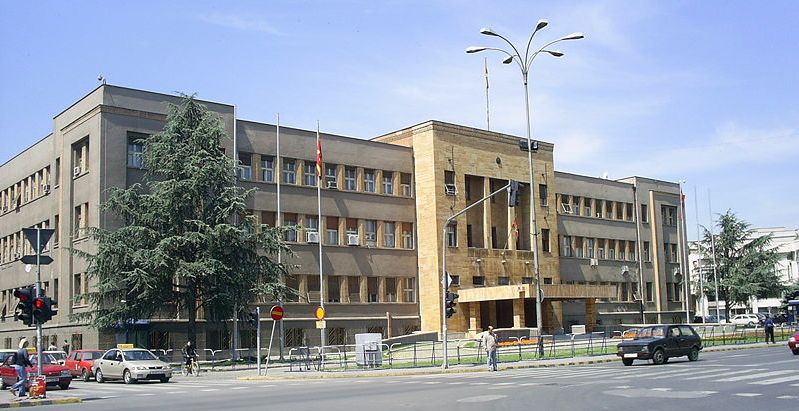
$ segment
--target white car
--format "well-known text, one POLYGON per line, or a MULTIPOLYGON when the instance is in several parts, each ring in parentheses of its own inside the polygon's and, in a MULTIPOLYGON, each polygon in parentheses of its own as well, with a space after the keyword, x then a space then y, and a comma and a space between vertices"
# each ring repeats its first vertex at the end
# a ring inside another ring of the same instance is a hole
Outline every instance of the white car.
POLYGON ((753 326, 759 323, 759 319, 757 315, 753 314, 740 314, 732 317, 731 322, 732 324, 739 325, 753 326))

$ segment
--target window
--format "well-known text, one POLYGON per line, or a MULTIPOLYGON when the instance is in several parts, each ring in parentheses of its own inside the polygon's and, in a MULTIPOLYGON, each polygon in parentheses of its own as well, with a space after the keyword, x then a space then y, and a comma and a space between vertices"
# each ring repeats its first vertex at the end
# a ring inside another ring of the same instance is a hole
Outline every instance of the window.
POLYGON ((633 204, 631 203, 627 203, 625 204, 626 212, 626 220, 628 221, 632 221, 634 220, 633 209, 633 204))
POLYGON ((651 282, 646 282, 645 286, 646 290, 646 300, 650 302, 653 301, 653 283, 651 282))
POLYGON ((613 206, 615 203, 611 201, 605 201, 605 218, 610 219, 614 218, 613 217, 613 206))
POLYGON ((643 245, 643 252, 642 250, 643 256, 643 261, 647 262, 651 262, 650 255, 650 243, 644 240, 643 245))
POLYGON ((336 302, 336 303, 341 301, 339 276, 328 276, 327 279, 326 289, 327 293, 327 301, 330 302, 336 302))
POLYGON ((562 256, 566 257, 570 257, 572 256, 571 247, 571 237, 569 236, 562 236, 562 256))
POLYGON ((667 302, 668 301, 674 301, 674 295, 672 285, 672 283, 667 282, 666 285, 667 302))
POLYGON ((308 214, 305 218, 305 227, 306 231, 311 232, 318 232, 319 228, 319 221, 317 216, 308 216, 308 214))
POLYGON ((128 132, 127 157, 127 167, 143 169, 143 155, 144 143, 143 139, 145 139, 148 135, 128 132))
POLYGON ((392 277, 386 277, 384 281, 385 283, 386 298, 385 302, 397 302, 397 284, 399 279, 392 277))
POLYGON ((73 307, 81 307, 87 305, 86 294, 84 277, 84 273, 78 273, 73 275, 73 307))
POLYGON ((446 232, 447 234, 447 246, 450 247, 457 247, 457 225, 456 223, 452 223, 447 226, 446 232))
POLYGON ((629 248, 628 255, 628 260, 631 261, 635 261, 636 259, 636 242, 632 241, 628 241, 629 248))
POLYGON ((377 237, 376 233, 377 229, 377 225, 375 220, 365 220, 364 226, 365 230, 365 240, 367 246, 375 246, 377 237))
MULTIPOLYGON (((416 288, 415 286, 416 282, 416 278, 409 277, 405 279, 404 298, 404 302, 412 303, 416 303, 416 288)), ((454 285, 454 279, 453 282, 454 285)))
POLYGON ((414 249, 414 244, 412 227, 412 223, 402 223, 402 236, 403 248, 408 249, 414 249))
POLYGON ((454 275, 450 274, 451 284, 451 285, 455 286, 459 286, 460 284, 460 276, 458 275, 454 275))
POLYGON ((629 301, 628 284, 629 283, 623 282, 619 284, 620 292, 620 296, 619 300, 622 301, 629 301))
POLYGON ((665 262, 669 263, 670 262, 674 262, 671 260, 670 245, 669 243, 664 243, 663 246, 664 254, 664 258, 665 262))
POLYGON ((364 172, 364 191, 366 192, 375 193, 375 171, 371 169, 365 169, 364 172))
POLYGON ((588 240, 587 238, 587 257, 590 258, 594 258, 594 249, 595 241, 593 238, 589 238, 588 240))
POLYGON ((292 213, 284 213, 282 225, 287 226, 287 230, 284 234, 284 241, 293 242, 297 242, 297 233, 296 229, 297 221, 297 215, 292 213))
POLYGON ((88 203, 84 203, 79 205, 74 208, 74 229, 73 234, 75 238, 82 238, 87 235, 88 219, 88 203))
POLYGON ((291 159, 284 159, 283 164, 283 183, 290 184, 296 184, 296 167, 295 160, 291 159))
POLYGON ((572 196, 572 203, 571 210, 572 214, 576 215, 580 215, 580 197, 578 196, 572 196))
POLYGON ((521 279, 521 283, 524 284, 533 284, 533 277, 522 277, 521 279))
POLYGON ((548 206, 548 196, 547 185, 545 184, 539 184, 539 198, 540 204, 543 208, 548 206))
POLYGON ((378 293, 379 288, 378 285, 378 277, 366 277, 367 283, 368 302, 372 303, 379 302, 378 293))
POLYGON ((485 277, 483 276, 474 276, 472 277, 473 281, 473 286, 484 286, 485 284, 485 277))
POLYGON ((616 258, 616 241, 614 240, 607 240, 608 242, 608 259, 613 260, 617 259, 616 258))
POLYGON ((411 174, 407 173, 401 173, 400 175, 401 195, 407 197, 411 197, 411 174))
POLYGON ((83 349, 82 342, 82 334, 72 334, 71 337, 71 349, 75 350, 79 350, 83 349))
POLYGON ((583 256, 583 238, 581 237, 576 237, 575 240, 575 245, 574 249, 576 258, 582 258, 583 256))
POLYGON ((274 178, 274 161, 273 157, 262 156, 261 161, 261 180, 265 182, 272 182, 274 178))
POLYGON ((616 203, 616 220, 623 220, 624 204, 625 203, 616 203))
POLYGON ((53 185, 54 187, 58 187, 60 183, 61 171, 61 164, 60 157, 57 157, 55 161, 54 177, 53 181, 53 185))
POLYGON ((550 277, 544 277, 543 280, 543 284, 548 285, 554 284, 553 283, 553 279, 550 277))
POLYGON ((251 154, 247 153, 239 152, 238 155, 239 162, 238 173, 240 179, 243 180, 248 181, 252 179, 252 171, 251 154))
POLYGON ((679 283, 674 283, 674 301, 681 301, 681 284, 679 283))
POLYGON ((58 246, 60 237, 60 217, 57 213, 54 217, 54 230, 52 238, 53 238, 53 246, 56 247, 58 246))
POLYGON ((338 245, 339 243, 338 221, 338 217, 327 217, 326 224, 326 245, 338 245))
POLYGON ((345 167, 344 174, 344 181, 345 185, 344 189, 350 191, 357 191, 357 186, 356 181, 357 172, 356 168, 352 167, 345 167))
POLYGON ((641 204, 640 207, 640 214, 641 212, 640 218, 641 222, 646 223, 648 222, 648 215, 647 208, 648 208, 646 204, 641 204))
POLYGON ((387 248, 395 248, 395 222, 384 222, 383 227, 383 246, 387 248))
POLYGON ((382 180, 384 181, 382 182, 383 188, 383 194, 387 194, 392 195, 393 193, 393 172, 389 171, 383 171, 382 180))
POLYGON ((677 226, 677 208, 672 206, 665 206, 665 205, 661 207, 661 211, 663 218, 663 225, 668 226, 677 226))
POLYGON ((595 207, 596 217, 600 219, 603 215, 603 209, 604 201, 602 200, 595 200, 595 207))
POLYGON ((541 229, 541 239, 542 251, 545 252, 551 252, 550 241, 550 230, 548 229, 541 229))
POLYGON ((625 260, 626 245, 626 241, 624 240, 619 240, 619 260, 625 260))
POLYGON ((73 177, 77 177, 88 171, 89 139, 88 136, 72 145, 73 173, 73 177))
POLYGON ((314 162, 306 161, 303 167, 303 184, 306 186, 317 186, 316 164, 314 162))
POLYGON ((506 276, 502 276, 498 277, 498 285, 510 285, 510 278, 506 276))
POLYGON ((583 216, 590 217, 594 216, 592 214, 591 199, 589 198, 584 198, 583 216))
POLYGON ((325 178, 326 188, 337 188, 337 166, 334 164, 325 164, 325 178))
POLYGON ((678 250, 677 244, 671 244, 671 249, 670 247, 671 253, 671 261, 676 263, 680 261, 678 261, 677 252, 677 248, 678 250))

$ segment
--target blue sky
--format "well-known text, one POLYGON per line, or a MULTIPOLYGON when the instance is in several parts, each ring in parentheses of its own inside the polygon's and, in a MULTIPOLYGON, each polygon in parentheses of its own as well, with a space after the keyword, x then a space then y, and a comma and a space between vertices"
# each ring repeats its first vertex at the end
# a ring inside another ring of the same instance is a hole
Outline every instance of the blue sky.
POLYGON ((638 175, 686 183, 689 237, 695 238, 694 186, 699 191, 699 223, 709 223, 707 191, 711 189, 714 212, 730 209, 754 225, 799 227, 799 56, 795 42, 799 35, 799 4, 792 1, 751 2, 737 1, 603 1, 581 2, 507 1, 297 1, 176 1, 72 1, 0 2, 0 164, 50 132, 53 116, 98 85, 97 76, 102 73, 111 84, 162 92, 198 93, 199 98, 236 104, 240 118, 273 123, 277 112, 285 126, 313 129, 318 118, 324 131, 366 139, 431 119, 479 127, 486 127, 483 58, 487 56, 490 74, 491 130, 524 136, 524 103, 519 69, 502 65, 499 54, 466 55, 464 49, 473 45, 502 46, 498 39, 479 35, 479 29, 487 25, 517 43, 525 42, 539 18, 547 18, 551 24, 537 35, 537 44, 578 30, 587 34, 584 40, 560 43, 563 59, 539 56, 531 72, 531 108, 534 138, 555 143, 556 170, 614 178, 638 175))

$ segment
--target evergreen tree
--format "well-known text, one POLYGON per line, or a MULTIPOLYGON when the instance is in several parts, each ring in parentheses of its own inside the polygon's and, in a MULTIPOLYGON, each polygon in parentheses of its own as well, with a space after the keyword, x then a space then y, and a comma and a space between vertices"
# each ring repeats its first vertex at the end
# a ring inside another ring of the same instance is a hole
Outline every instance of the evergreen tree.
POLYGON ((87 275, 96 282, 95 290, 88 295, 93 309, 82 315, 95 328, 113 327, 134 319, 182 317, 187 319, 187 337, 195 343, 197 312, 202 309, 207 320, 223 320, 233 317, 235 308, 264 296, 281 297, 288 291, 279 281, 287 269, 270 258, 280 252, 289 253, 279 229, 256 225, 252 216, 246 215, 245 200, 250 193, 236 186, 235 163, 223 152, 222 143, 227 138, 221 120, 192 97, 184 96, 179 105, 172 106, 163 131, 144 140, 143 160, 146 171, 143 183, 110 190, 107 202, 102 205, 102 211, 118 219, 120 227, 111 229, 91 229, 91 236, 97 243, 96 253, 76 252, 88 260, 87 275))
MULTIPOLYGON (((717 225, 719 233, 712 237, 710 231, 705 228, 701 248, 705 261, 711 262, 713 245, 715 249, 716 269, 718 274, 719 294, 715 301, 725 301, 725 317, 730 319, 729 311, 732 305, 741 305, 748 306, 750 297, 765 298, 780 295, 784 288, 776 268, 778 257, 777 251, 771 248, 771 234, 757 237, 748 223, 740 219, 729 210, 720 216, 717 225), (712 238, 716 244, 710 243, 712 238)), ((710 296, 716 296, 712 277, 705 281, 705 292, 710 296)), ((707 276, 712 276, 712 269, 704 270, 707 276)))

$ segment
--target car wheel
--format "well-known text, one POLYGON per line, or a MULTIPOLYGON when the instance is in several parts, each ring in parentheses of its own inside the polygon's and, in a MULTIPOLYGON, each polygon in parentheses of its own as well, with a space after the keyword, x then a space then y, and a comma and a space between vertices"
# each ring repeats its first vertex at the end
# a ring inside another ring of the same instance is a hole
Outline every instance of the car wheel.
POLYGON ((630 366, 632 365, 634 360, 632 359, 622 359, 622 363, 626 366, 630 366))
POLYGON ((699 358, 699 349, 696 347, 692 347, 688 355, 689 362, 690 361, 697 361, 699 358))
POLYGON ((61 390, 68 390, 70 385, 69 383, 60 383, 59 386, 61 390))
POLYGON ((659 365, 661 365, 666 363, 667 359, 663 350, 661 349, 657 349, 653 354, 652 359, 654 364, 659 365))
MULTIPOLYGON (((799 355, 799 349, 796 349, 792 351, 794 355, 799 355)), ((4 383, 3 384, 4 386, 4 383)))
POLYGON ((80 375, 80 379, 85 382, 88 382, 90 379, 90 374, 87 369, 83 368, 80 375))
POLYGON ((133 378, 129 370, 125 370, 123 374, 123 380, 125 384, 132 384, 136 382, 136 379, 133 378))
POLYGON ((162 377, 161 379, 160 377, 160 382, 164 383, 168 383, 170 379, 169 377, 162 377))
POLYGON ((748 328, 749 327, 753 327, 754 325, 755 324, 751 321, 747 323, 748 328))
POLYGON ((104 376, 100 368, 98 368, 95 373, 95 378, 98 383, 104 383, 105 381, 104 376))

